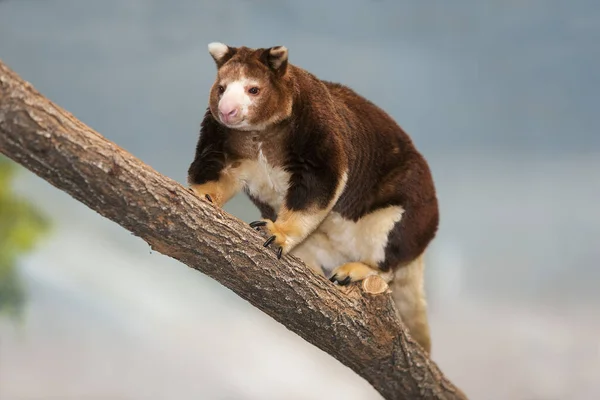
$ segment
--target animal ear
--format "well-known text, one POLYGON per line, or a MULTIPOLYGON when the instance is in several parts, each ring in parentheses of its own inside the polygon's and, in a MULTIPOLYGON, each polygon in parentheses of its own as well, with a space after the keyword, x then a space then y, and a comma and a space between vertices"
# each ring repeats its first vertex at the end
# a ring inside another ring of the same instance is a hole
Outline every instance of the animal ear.
POLYGON ((225 44, 217 42, 213 42, 208 45, 208 49, 210 54, 214 60, 218 67, 220 67, 226 62, 234 56, 237 51, 237 48, 231 47, 225 44))
POLYGON ((274 70, 280 73, 285 72, 288 62, 288 49, 284 46, 277 46, 267 49, 264 53, 264 59, 269 67, 274 70))

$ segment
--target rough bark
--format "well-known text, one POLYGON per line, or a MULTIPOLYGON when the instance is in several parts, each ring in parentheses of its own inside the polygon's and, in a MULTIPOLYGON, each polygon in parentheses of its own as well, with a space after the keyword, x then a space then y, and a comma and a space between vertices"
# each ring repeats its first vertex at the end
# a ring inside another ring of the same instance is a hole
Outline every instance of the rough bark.
POLYGON ((197 198, 182 185, 164 176, 88 127, 66 111, 43 96, 0 61, 0 151, 105 217, 110 219, 144 240, 155 250, 173 258, 213 278, 309 342, 333 356, 365 379, 387 399, 445 399, 466 397, 443 374, 410 337, 396 315, 389 293, 379 288, 370 294, 356 284, 346 288, 336 287, 326 279, 318 276, 296 259, 289 257, 277 260, 274 251, 262 247, 264 239, 246 224, 211 204, 197 198))

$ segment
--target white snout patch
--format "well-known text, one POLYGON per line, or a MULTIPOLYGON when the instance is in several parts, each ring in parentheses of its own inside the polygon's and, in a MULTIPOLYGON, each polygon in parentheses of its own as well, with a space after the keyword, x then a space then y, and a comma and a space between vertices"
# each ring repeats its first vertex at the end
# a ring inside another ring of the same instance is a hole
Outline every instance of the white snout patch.
POLYGON ((254 100, 247 90, 254 86, 258 86, 256 83, 247 79, 242 79, 228 83, 224 92, 219 102, 219 107, 228 108, 235 107, 238 111, 239 121, 234 124, 230 125, 233 128, 241 128, 249 126, 247 121, 252 104, 254 100))

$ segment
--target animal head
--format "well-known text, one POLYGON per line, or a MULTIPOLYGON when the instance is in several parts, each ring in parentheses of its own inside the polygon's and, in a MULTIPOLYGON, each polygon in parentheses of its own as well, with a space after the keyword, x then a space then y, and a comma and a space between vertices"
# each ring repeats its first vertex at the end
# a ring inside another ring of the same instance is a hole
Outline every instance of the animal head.
POLYGON ((209 107, 214 117, 222 124, 233 129, 249 131, 263 130, 283 120, 291 115, 293 91, 293 84, 290 78, 287 49, 282 46, 267 48, 253 49, 245 47, 232 47, 222 43, 209 43, 208 49, 217 66, 217 75, 210 92, 209 107))

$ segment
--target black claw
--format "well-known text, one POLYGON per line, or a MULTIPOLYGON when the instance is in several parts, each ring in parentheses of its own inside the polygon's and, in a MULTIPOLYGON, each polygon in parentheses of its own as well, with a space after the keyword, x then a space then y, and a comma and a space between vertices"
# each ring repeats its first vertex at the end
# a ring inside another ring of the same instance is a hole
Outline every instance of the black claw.
POLYGON ((351 277, 349 276, 346 277, 346 278, 341 281, 338 281, 338 283, 342 286, 348 285, 351 281, 351 277))
POLYGON ((208 194, 206 194, 205 197, 206 199, 212 203, 213 203, 213 201, 210 195, 208 194))
POLYGON ((334 283, 337 282, 340 286, 344 286, 349 284, 350 282, 351 284, 351 277, 349 276, 341 280, 339 280, 337 274, 334 274, 329 280, 334 283))
POLYGON ((280 259, 281 259, 282 255, 282 251, 283 251, 282 247, 279 247, 277 254, 277 258, 280 259))
POLYGON ((251 227, 256 229, 257 228, 263 226, 264 226, 268 223, 265 221, 260 220, 258 221, 254 221, 249 224, 250 226, 251 227))
POLYGON ((263 246, 265 247, 268 247, 276 238, 276 236, 274 235, 270 237, 264 242, 263 246))
POLYGON ((193 189, 190 187, 188 187, 188 190, 193 193, 195 193, 193 189))

